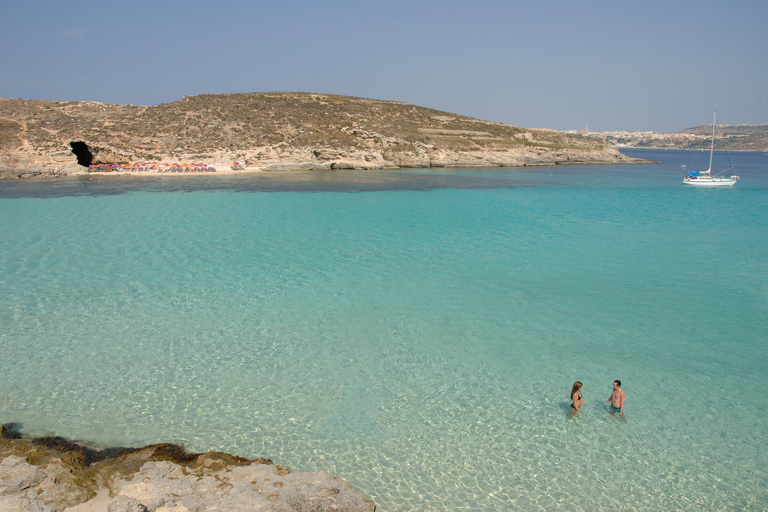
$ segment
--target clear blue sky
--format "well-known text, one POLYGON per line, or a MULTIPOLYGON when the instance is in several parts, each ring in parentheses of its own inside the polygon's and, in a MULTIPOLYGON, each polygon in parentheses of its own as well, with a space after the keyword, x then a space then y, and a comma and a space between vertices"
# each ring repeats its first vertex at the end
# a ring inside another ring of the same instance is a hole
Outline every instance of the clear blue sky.
POLYGON ((0 7, 0 97, 57 100, 80 100, 147 105, 176 101, 186 95, 235 92, 297 91, 331 93, 400 101, 524 127, 565 129, 673 131, 710 122, 713 109, 725 124, 768 123, 768 0, 506 1, 279 1, 65 1, 7 0, 0 7))

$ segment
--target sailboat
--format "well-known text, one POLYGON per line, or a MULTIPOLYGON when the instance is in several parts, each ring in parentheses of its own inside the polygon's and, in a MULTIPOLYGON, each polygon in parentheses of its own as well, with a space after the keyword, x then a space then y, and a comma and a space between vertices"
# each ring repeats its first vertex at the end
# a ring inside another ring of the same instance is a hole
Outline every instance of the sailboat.
POLYGON ((725 186, 733 186, 740 178, 734 175, 728 178, 722 177, 712 177, 711 173, 712 169, 716 120, 716 110, 713 115, 713 122, 712 139, 710 149, 710 156, 709 169, 706 171, 687 171, 684 176, 682 184, 702 187, 725 186))

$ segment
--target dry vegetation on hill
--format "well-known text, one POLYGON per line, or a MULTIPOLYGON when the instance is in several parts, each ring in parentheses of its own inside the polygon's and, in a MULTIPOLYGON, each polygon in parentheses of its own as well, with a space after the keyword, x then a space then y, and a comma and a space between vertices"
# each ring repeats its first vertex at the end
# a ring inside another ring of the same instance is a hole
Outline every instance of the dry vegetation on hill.
POLYGON ((600 141, 544 131, 533 131, 397 102, 310 93, 253 93, 193 96, 173 103, 152 106, 113 105, 91 102, 56 102, 0 98, 0 167, 75 164, 69 143, 83 140, 91 150, 94 163, 125 163, 145 160, 222 162, 233 160, 243 161, 250 167, 267 169, 316 168, 366 168, 450 166, 533 165, 629 161, 600 141))

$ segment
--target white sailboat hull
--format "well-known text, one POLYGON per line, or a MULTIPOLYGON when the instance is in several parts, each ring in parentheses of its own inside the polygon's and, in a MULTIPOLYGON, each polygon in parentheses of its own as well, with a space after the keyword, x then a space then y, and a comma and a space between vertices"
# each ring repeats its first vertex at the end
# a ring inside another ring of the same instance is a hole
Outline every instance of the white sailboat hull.
POLYGON ((716 187, 733 186, 738 180, 729 178, 715 179, 700 178, 696 179, 686 179, 682 180, 684 185, 688 185, 700 187, 716 187))

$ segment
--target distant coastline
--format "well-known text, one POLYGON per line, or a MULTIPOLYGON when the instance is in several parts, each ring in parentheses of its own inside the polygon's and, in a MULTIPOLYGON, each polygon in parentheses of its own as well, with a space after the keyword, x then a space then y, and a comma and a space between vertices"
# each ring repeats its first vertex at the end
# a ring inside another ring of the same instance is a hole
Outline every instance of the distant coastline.
MULTIPOLYGON (((583 130, 569 130, 561 133, 600 140, 619 148, 701 150, 709 150, 711 139, 712 129, 711 125, 701 125, 696 127, 670 133, 656 133, 651 131, 637 132, 619 131, 591 132, 587 129, 583 130)), ((715 145, 715 150, 768 152, 768 123, 759 125, 717 125, 718 139, 715 145)))

